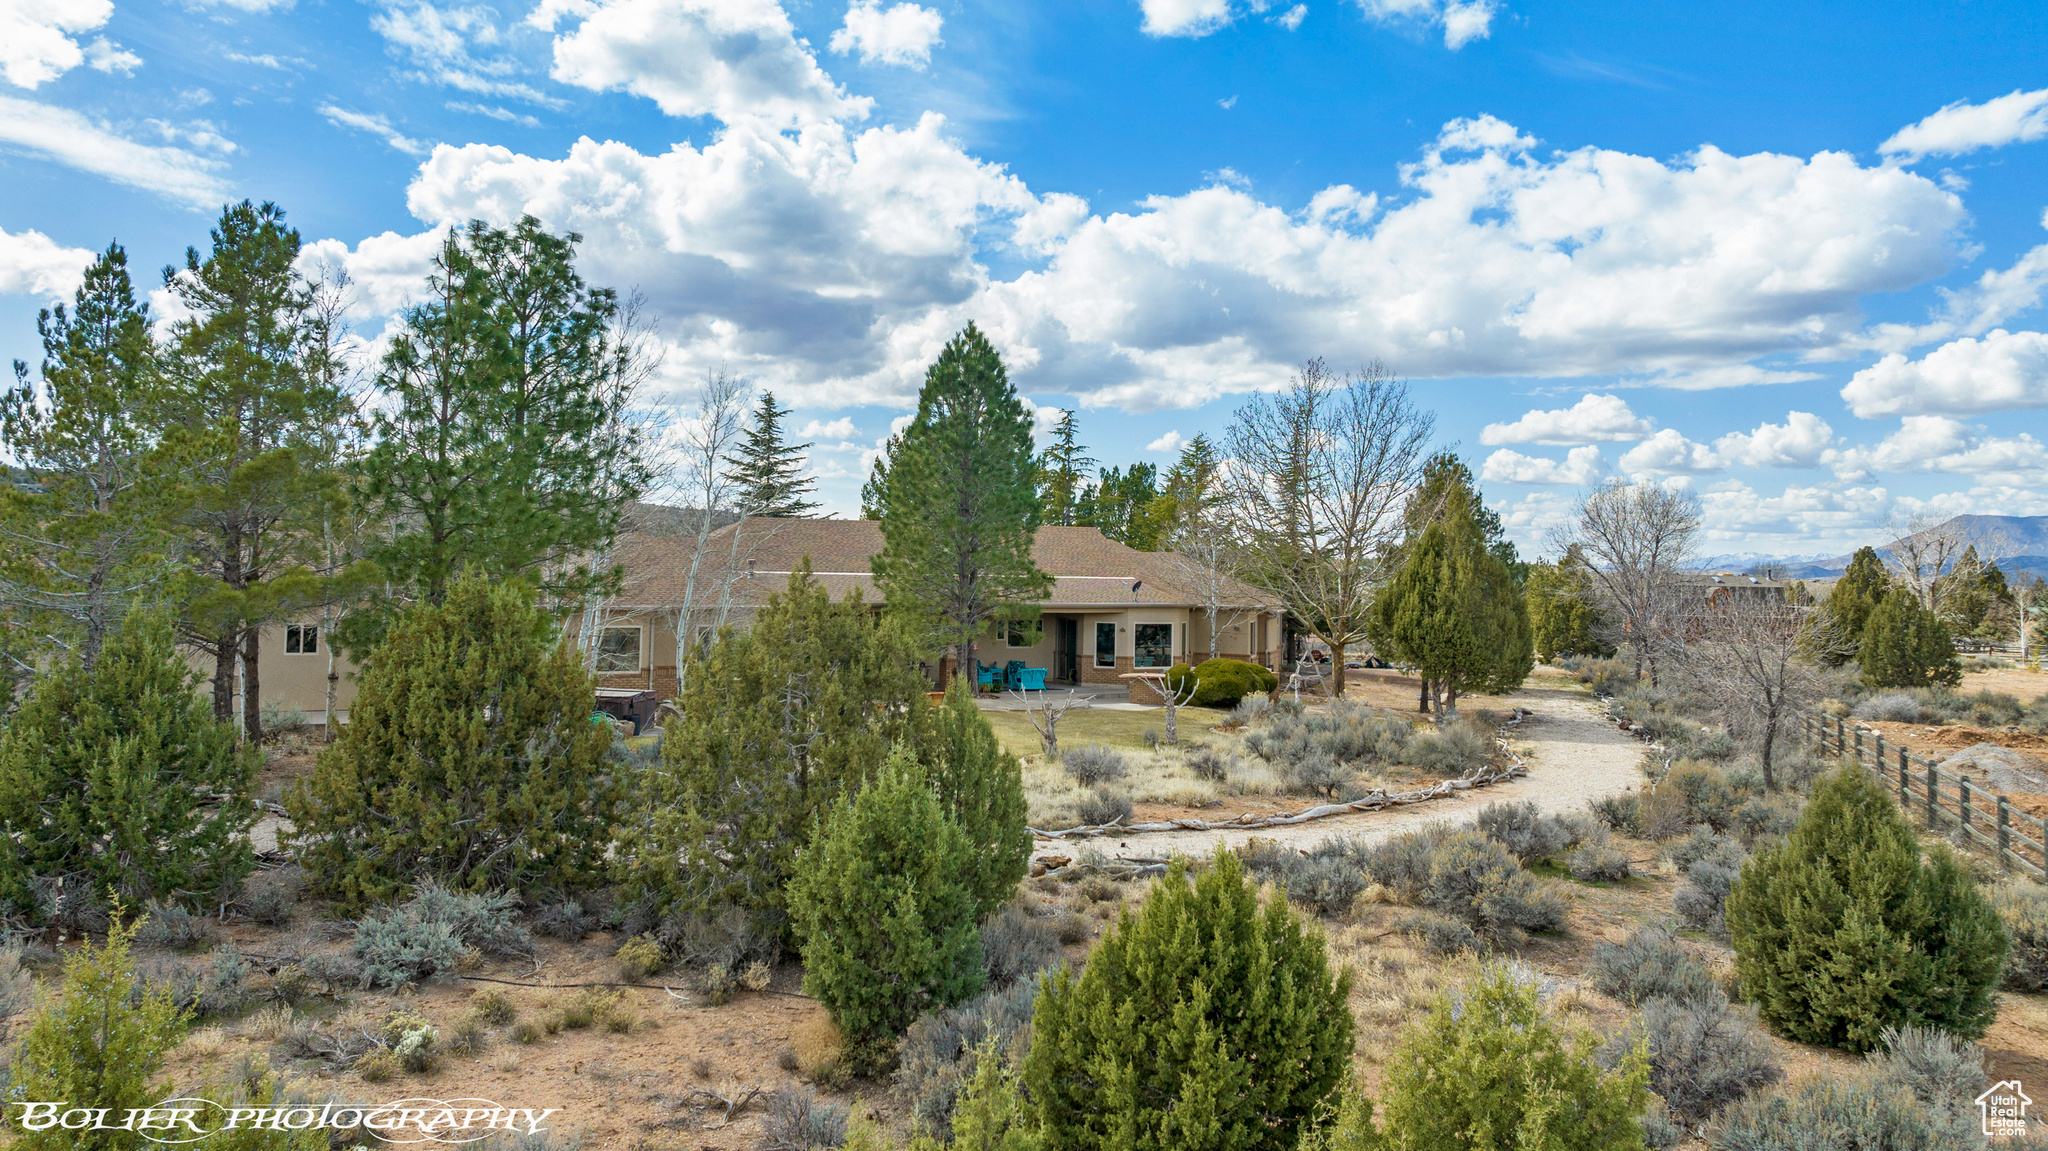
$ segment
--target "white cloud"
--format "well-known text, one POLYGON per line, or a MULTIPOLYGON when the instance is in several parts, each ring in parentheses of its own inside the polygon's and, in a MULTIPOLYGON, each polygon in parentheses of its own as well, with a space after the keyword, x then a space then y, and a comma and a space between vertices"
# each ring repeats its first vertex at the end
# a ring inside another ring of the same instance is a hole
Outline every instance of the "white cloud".
POLYGON ((1443 28, 1445 45, 1454 51, 1477 39, 1490 37, 1491 21, 1499 9, 1494 0, 1356 0, 1366 16, 1378 22, 1414 22, 1443 28))
POLYGON ((534 116, 515 112, 502 106, 486 105, 470 102, 451 101, 444 105, 448 110, 479 115, 504 122, 515 123, 528 128, 538 128, 541 122, 534 116))
POLYGON ((15 86, 31 90, 88 61, 100 71, 132 71, 142 60, 101 38, 84 48, 72 37, 104 26, 112 14, 112 0, 7 0, 0 4, 0 75, 15 86))
POLYGON ((579 21, 573 29, 555 36, 552 75, 556 80, 598 91, 626 90, 653 100, 667 114, 680 117, 712 116, 729 124, 754 118, 778 128, 865 117, 873 102, 867 97, 848 97, 819 66, 779 5, 761 0, 542 0, 527 20, 536 27, 553 32, 566 20, 579 21))
POLYGON ((1833 430, 1824 420, 1811 413, 1791 411, 1783 425, 1763 422, 1751 432, 1726 434, 1716 441, 1715 454, 1725 463, 1738 466, 1795 468, 1817 466, 1834 442, 1833 430))
POLYGON ((829 43, 832 51, 839 54, 857 52, 863 63, 879 62, 922 70, 929 63, 931 50, 939 42, 943 19, 937 10, 905 2, 883 9, 880 0, 852 0, 844 16, 842 27, 834 32, 829 43))
POLYGON ((1705 474, 1722 469, 1722 463, 1710 447, 1693 442, 1674 429, 1666 428, 1640 443, 1620 458, 1619 465, 1622 470, 1633 475, 1669 476, 1705 474))
POLYGON ((192 5, 200 7, 215 5, 253 14, 289 10, 294 6, 295 0, 188 0, 192 5))
POLYGON ((1827 460, 1843 480, 1865 480, 1878 473, 1929 472, 1968 475, 1999 486, 2038 486, 2048 482, 2048 450, 2030 434, 2007 437, 1986 435, 1956 419, 1944 416, 1915 415, 1905 417, 1896 431, 1877 444, 1828 453, 1827 460))
POLYGON ((96 253, 83 249, 63 247, 41 232, 30 230, 11 234, 0 227, 0 293, 26 294, 52 298, 70 296, 81 283, 84 271, 94 260, 96 253))
POLYGON ((1899 352, 1884 356, 1878 363, 1856 372, 1840 393, 1855 414, 1865 418, 1913 413, 1974 413, 2048 407, 2048 333, 1995 329, 1981 338, 1965 337, 1946 343, 1915 362, 1899 352))
POLYGON ((1146 445, 1145 451, 1159 453, 1169 453, 1176 452, 1186 442, 1177 430, 1170 430, 1146 445))
POLYGON ((1823 543, 1872 542, 1863 537, 1883 524, 1895 501, 1884 487, 1846 487, 1831 484, 1787 486, 1779 496, 1765 496, 1743 481, 1726 481, 1699 493, 1707 537, 1712 540, 1740 540, 1759 546, 1770 546, 1774 538, 1800 552, 1822 550, 1823 543))
POLYGON ((810 420, 797 435, 797 439, 812 440, 846 440, 858 435, 858 430, 851 417, 842 417, 828 422, 810 420))
POLYGON ((1155 37, 1177 36, 1201 37, 1225 27, 1238 17, 1231 0, 1140 0, 1142 14, 1141 31, 1155 37))
POLYGON ((320 114, 336 126, 377 136, 393 149, 406 154, 423 155, 430 151, 430 145, 402 134, 384 116, 357 112, 328 104, 319 107, 320 114))
POLYGON ((1974 106, 1966 101, 1952 103, 1912 125, 1902 128, 1878 147, 1881 154, 1911 163, 1929 155, 1961 155, 1983 148, 1993 148, 2016 142, 2030 142, 2048 135, 2048 88, 2029 92, 2018 90, 1974 106))
POLYGON ((34 155, 196 208, 215 208, 231 195, 227 183, 215 175, 224 165, 177 147, 144 145, 127 139, 71 110, 24 100, 0 97, 0 147, 34 155))
POLYGON ((209 120, 194 120, 179 124, 167 120, 152 119, 145 121, 167 142, 188 144, 197 148, 223 155, 231 154, 239 150, 239 146, 221 134, 221 126, 209 120))
POLYGON ((1235 94, 1215 101, 1222 110, 1229 110, 1235 106, 1239 100, 1239 96, 1235 94))
POLYGON ((1600 449, 1591 446, 1571 448, 1564 461, 1529 456, 1506 448, 1495 451, 1482 464, 1481 480, 1488 482, 1554 485, 1587 485, 1600 481, 1606 468, 1600 449))
POLYGON ((1280 15, 1273 18, 1273 22, 1278 24, 1290 31, 1298 30, 1308 13, 1308 8, 1304 2, 1293 6, 1280 15))
POLYGON ((437 5, 425 0, 393 1, 370 19, 371 26, 386 42, 389 52, 415 66, 411 76, 420 82, 445 86, 476 95, 514 99, 557 107, 561 103, 516 78, 523 67, 508 51, 509 40, 492 9, 483 6, 437 5))
POLYGON ((1481 443, 1488 445, 1527 443, 1566 445, 1640 440, 1652 433, 1652 422, 1634 414, 1624 400, 1611 394, 1597 395, 1589 393, 1569 409, 1531 410, 1513 423, 1490 423, 1482 430, 1481 443))
POLYGON ((1928 323, 1916 325, 1893 323, 1876 324, 1862 338, 1851 342, 1852 347, 1882 353, 1897 353, 1964 335, 1980 335, 2010 318, 2039 306, 2048 287, 2048 243, 2029 249, 2007 269, 1987 269, 1976 282, 1961 289, 1936 288, 1942 306, 1928 323))
POLYGON ((446 236, 445 226, 409 236, 388 231, 362 240, 352 252, 339 240, 327 239, 305 245, 298 263, 307 276, 318 278, 325 270, 345 271, 351 284, 349 319, 362 321, 391 316, 412 303, 425 288, 432 261, 446 236))
MULTIPOLYGON (((1627 386, 1648 386, 1681 391, 1695 391, 1801 382, 1822 378, 1816 372, 1765 368, 1752 364, 1727 364, 1693 370, 1660 372, 1655 375, 1623 381, 1627 386)), ((1856 335, 1844 336, 1845 341, 1855 341, 1856 335)))

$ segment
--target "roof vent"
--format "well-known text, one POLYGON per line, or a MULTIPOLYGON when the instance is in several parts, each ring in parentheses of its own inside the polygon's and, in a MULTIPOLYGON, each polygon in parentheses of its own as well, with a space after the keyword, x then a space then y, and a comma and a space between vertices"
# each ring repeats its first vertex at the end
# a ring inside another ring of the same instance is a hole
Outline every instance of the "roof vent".
POLYGON ((1760 581, 1753 576, 1748 577, 1748 582, 1752 584, 1758 584, 1760 581))
POLYGON ((1720 584, 1724 582, 1721 576, 1717 575, 1712 577, 1714 583, 1720 584))

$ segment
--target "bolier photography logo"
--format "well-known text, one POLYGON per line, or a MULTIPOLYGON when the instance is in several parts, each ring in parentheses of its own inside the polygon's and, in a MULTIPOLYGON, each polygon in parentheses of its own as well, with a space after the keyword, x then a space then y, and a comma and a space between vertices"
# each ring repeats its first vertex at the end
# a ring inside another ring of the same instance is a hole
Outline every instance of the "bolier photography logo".
POLYGON ((486 1098, 407 1098, 376 1105, 337 1103, 266 1106, 228 1106, 200 1098, 179 1096, 149 1108, 127 1109, 69 1107, 65 1102, 22 1102, 9 1105, 23 1109, 16 1122, 26 1131, 127 1130, 159 1144, 195 1144, 223 1131, 242 1129, 292 1131, 313 1129, 360 1130, 387 1144, 459 1144, 479 1142, 501 1132, 540 1134, 545 1119, 561 1109, 508 1108, 486 1098))
POLYGON ((2024 1093, 2020 1080, 2006 1080, 1994 1084, 1976 1098, 1975 1103, 1979 1106, 1983 1133, 1987 1136, 2019 1135, 2025 1133, 2028 1125, 2026 1111, 2033 1101, 2024 1093))

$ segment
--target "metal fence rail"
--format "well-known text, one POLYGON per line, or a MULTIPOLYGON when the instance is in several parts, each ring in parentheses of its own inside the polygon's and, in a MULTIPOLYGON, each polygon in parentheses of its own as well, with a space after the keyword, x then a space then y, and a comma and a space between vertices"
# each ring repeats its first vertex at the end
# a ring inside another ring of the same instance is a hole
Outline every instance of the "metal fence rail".
POLYGON ((1993 851, 2002 865, 2038 881, 2048 881, 2048 821, 2013 806, 2005 795, 1989 792, 1972 782, 1942 770, 1935 762, 1897 745, 1887 746, 1881 732, 1840 719, 1808 714, 1803 720, 1806 733, 1822 753, 1848 756, 1874 774, 1895 795, 1910 819, 1917 817, 1927 829, 1937 831, 1960 828, 1975 842, 1993 851))

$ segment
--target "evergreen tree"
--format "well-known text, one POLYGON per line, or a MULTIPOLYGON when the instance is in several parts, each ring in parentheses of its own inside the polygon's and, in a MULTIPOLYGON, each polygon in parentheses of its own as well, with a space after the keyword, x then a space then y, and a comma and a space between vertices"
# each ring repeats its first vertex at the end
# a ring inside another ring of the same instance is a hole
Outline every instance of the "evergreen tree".
POLYGON ((1534 665, 1534 650, 1527 599, 1503 563, 1485 548, 1482 526, 1473 512, 1474 498, 1467 487, 1455 484, 1449 488, 1442 509, 1407 548, 1400 569, 1375 600, 1371 618, 1375 647, 1418 667, 1423 684, 1422 708, 1433 703, 1440 714, 1455 713, 1457 695, 1470 690, 1501 694, 1519 686, 1534 665))
POLYGON ((1079 443, 1074 410, 1063 409, 1059 420, 1054 424, 1051 441, 1037 460, 1037 478, 1042 523, 1071 527, 1078 522, 1079 501, 1089 469, 1098 462, 1086 454, 1086 448, 1079 443))
MULTIPOLYGON (((129 954, 135 926, 114 925, 101 947, 85 941, 65 955, 62 996, 47 994, 23 1038, 9 1101, 11 1110, 20 1100, 59 1102, 59 1110, 108 1108, 110 1124, 119 1123, 130 1109, 154 1108, 175 1093, 169 1081, 155 1081, 168 1055, 183 1039, 187 1016, 173 1005, 165 985, 138 986, 129 954)), ((161 1145, 135 1131, 74 1129, 55 1126, 39 1131, 20 1130, 8 1146, 19 1151, 141 1151, 161 1145)))
POLYGON ((1615 1072, 1603 1075, 1594 1059, 1601 1040, 1587 1033, 1569 1040, 1544 1009, 1536 985, 1507 964, 1489 964, 1474 985, 1440 994, 1428 1015, 1404 1033, 1385 1080, 1384 1122, 1377 1133, 1371 1131, 1369 1108, 1355 1108, 1346 1124, 1365 1138, 1333 1139, 1334 1146, 1380 1146, 1401 1151, 1474 1151, 1482 1148, 1521 1151, 1636 1151, 1644 1145, 1638 1119, 1648 1102, 1648 1064, 1642 1050, 1630 1053, 1615 1072))
POLYGON ((1953 634, 1988 640, 2001 638, 2003 617, 2013 604, 2013 596, 2003 573, 1997 566, 1981 560, 1974 545, 1970 543, 1948 572, 1934 580, 1931 590, 1933 601, 1939 606, 1938 613, 1953 634))
POLYGON ((1894 586, 1868 615, 1859 651, 1863 682, 1870 687, 1925 687, 1937 684, 1952 686, 1960 682, 1961 670, 1948 629, 1908 588, 1894 586))
POLYGON ((230 892, 254 864, 245 834, 256 818, 251 795, 262 756, 253 747, 237 744, 232 726, 216 722, 194 694, 191 670, 177 646, 167 617, 137 611, 110 634, 91 669, 73 656, 41 678, 0 735, 0 841, 12 845, 0 858, 0 900, 28 908, 30 877, 61 878, 105 893, 109 888, 129 901, 209 902, 230 892))
POLYGON ((993 347, 972 323, 946 347, 927 374, 916 413, 891 454, 875 500, 885 543, 872 568, 892 608, 935 623, 938 643, 955 648, 956 668, 968 669, 974 643, 988 622, 999 615, 1033 620, 1053 581, 1033 563, 1032 550, 1039 519, 1032 440, 1032 416, 1019 400, 993 347))
POLYGON ((726 630, 692 658, 678 716, 665 727, 661 768, 637 783, 638 807, 622 835, 619 853, 629 899, 649 894, 660 909, 706 914, 737 906, 754 913, 767 926, 780 928, 786 885, 798 854, 841 793, 858 786, 896 743, 919 748, 931 719, 918 649, 899 620, 880 618, 855 593, 836 605, 805 566, 791 576, 786 592, 771 597, 747 631, 726 630))
POLYGON ((1872 1049, 1886 1027, 1930 1026, 1971 1039, 1982 1035, 1996 1013, 1991 991, 2000 976, 2007 940, 1996 910, 1949 851, 1937 845, 1924 861, 1914 835, 1885 789, 1859 766, 1846 764, 1817 785, 1794 830, 1782 843, 1759 852, 1745 865, 1725 907, 1741 986, 1771 1028, 1796 1041, 1859 1050, 1872 1049))
POLYGON ((1042 982, 1023 1077, 1047 1149, 1115 1147, 1128 1151, 1289 1148, 1322 1120, 1326 1103, 1349 1077, 1353 1020, 1347 1005, 1351 974, 1331 972, 1321 934, 1301 921, 1284 898, 1261 903, 1237 856, 1225 851, 1190 885, 1185 860, 1176 861, 1155 885, 1136 917, 1127 908, 1093 953, 1078 980, 1065 968, 1042 982))
POLYGON ((736 489, 738 510, 744 515, 809 519, 820 503, 810 498, 815 492, 815 479, 803 473, 804 455, 814 444, 784 444, 782 422, 791 409, 779 408, 772 394, 764 391, 751 424, 736 455, 727 458, 729 483, 736 489))
POLYGON ((89 268, 68 312, 64 305, 39 313, 37 325, 44 351, 39 384, 30 382, 27 363, 14 362, 17 385, 0 396, 0 453, 10 457, 26 482, 0 485, 0 606, 20 633, 37 637, 25 662, 73 651, 89 669, 108 633, 141 595, 160 595, 166 573, 163 484, 152 475, 162 402, 162 378, 146 305, 136 303, 124 249, 113 243, 89 268))
POLYGON ((1076 523, 1097 528, 1107 537, 1142 551, 1157 550, 1167 524, 1157 519, 1154 506, 1159 497, 1156 465, 1137 462, 1127 472, 1115 466, 1101 472, 1099 483, 1085 488, 1078 500, 1076 523))
POLYGON ((898 746, 877 773, 855 795, 840 797, 814 843, 803 854, 788 891, 789 909, 805 962, 804 991, 823 1003, 846 1043, 844 1059, 857 1070, 876 1070, 888 1062, 895 1038, 923 1013, 957 1003, 979 992, 985 980, 965 836, 946 814, 909 748, 898 746))
POLYGON ((1819 654, 1823 662, 1835 667, 1857 658, 1869 617, 1892 587, 1884 565, 1873 548, 1865 546, 1854 553, 1841 579, 1837 581, 1822 608, 1823 620, 1831 634, 1821 646, 1819 654))
POLYGON ((1505 538, 1503 522, 1498 513, 1486 507, 1480 498, 1470 468, 1454 453, 1446 451, 1435 454, 1425 461, 1419 485, 1405 503, 1403 517, 1403 547, 1415 541, 1426 527, 1446 515, 1453 492, 1463 492, 1486 550, 1505 567, 1517 586, 1525 583, 1530 565, 1520 560, 1513 542, 1505 538))
POLYGON ((1530 564, 1525 589, 1535 651, 1544 662, 1584 655, 1611 656, 1615 649, 1602 638, 1606 628, 1601 618, 1594 590, 1577 553, 1569 552, 1556 563, 1530 564))
POLYGON ((340 475, 331 456, 335 426, 351 417, 351 403, 340 384, 343 368, 334 304, 297 268, 302 239, 276 204, 226 206, 205 255, 188 248, 184 269, 165 268, 165 286, 188 315, 173 325, 166 363, 169 381, 166 440, 184 480, 188 557, 194 584, 185 609, 185 640, 212 659, 215 718, 230 720, 234 696, 241 694, 244 737, 261 739, 260 630, 328 594, 318 564, 318 524, 341 496, 340 475))
POLYGON ((980 915, 990 914, 1011 900, 1027 871, 1032 844, 1019 760, 1001 746, 989 721, 974 702, 970 683, 962 676, 950 686, 944 703, 936 714, 925 759, 929 777, 948 816, 961 829, 970 858, 966 879, 980 915))
POLYGON ((396 620, 361 675, 358 694, 340 738, 322 752, 312 773, 285 798, 294 827, 288 841, 314 887, 352 907, 391 901, 427 878, 472 891, 586 886, 602 876, 622 785, 605 764, 612 729, 589 721, 594 682, 569 644, 556 641, 554 620, 537 606, 530 586, 467 574, 450 585, 443 603, 415 605, 396 620))
POLYGON ((412 602, 439 604, 464 567, 493 580, 533 579, 550 608, 575 608, 615 587, 620 574, 607 557, 626 505, 651 482, 639 433, 623 420, 645 364, 613 290, 587 286, 573 266, 578 234, 554 235, 529 215, 508 230, 477 223, 449 235, 437 255, 426 301, 410 309, 379 369, 378 384, 392 402, 375 416, 375 445, 358 466, 360 487, 371 507, 395 529, 371 554, 393 596, 352 614, 343 624, 341 642, 357 654, 367 653, 396 613, 412 602))

